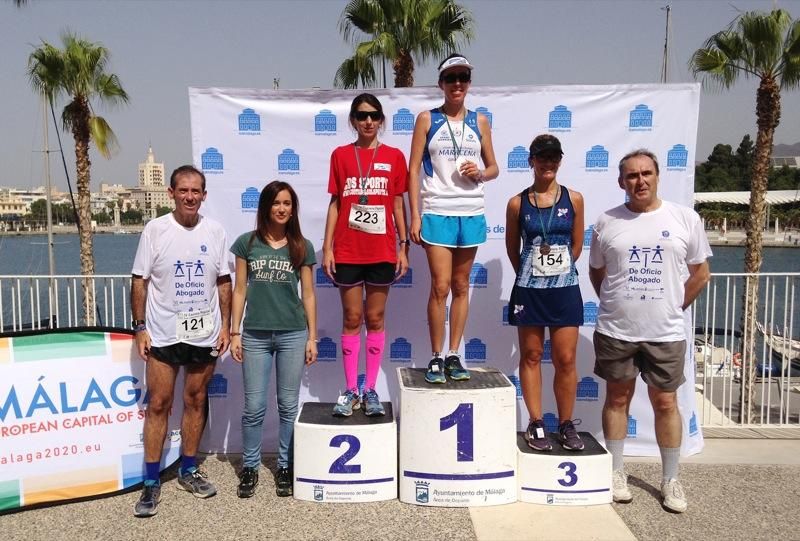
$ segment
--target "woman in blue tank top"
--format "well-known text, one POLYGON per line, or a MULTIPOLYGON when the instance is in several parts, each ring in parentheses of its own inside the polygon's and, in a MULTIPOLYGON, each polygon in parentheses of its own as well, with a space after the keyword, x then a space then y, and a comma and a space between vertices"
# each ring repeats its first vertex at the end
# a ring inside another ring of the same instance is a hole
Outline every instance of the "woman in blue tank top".
POLYGON ((541 365, 544 349, 545 327, 549 329, 553 365, 555 370, 553 387, 559 416, 558 442, 567 450, 582 451, 584 446, 575 428, 572 417, 577 388, 576 351, 579 327, 583 324, 583 306, 575 263, 582 251, 584 220, 582 195, 559 184, 556 178, 563 154, 559 140, 551 134, 536 136, 530 147, 529 163, 534 173, 534 184, 509 200, 506 215, 506 245, 508 256, 516 273, 516 278, 509 303, 509 323, 518 327, 520 358, 519 377, 530 422, 524 438, 532 449, 549 452, 552 447, 545 431, 541 404, 542 388, 541 365))

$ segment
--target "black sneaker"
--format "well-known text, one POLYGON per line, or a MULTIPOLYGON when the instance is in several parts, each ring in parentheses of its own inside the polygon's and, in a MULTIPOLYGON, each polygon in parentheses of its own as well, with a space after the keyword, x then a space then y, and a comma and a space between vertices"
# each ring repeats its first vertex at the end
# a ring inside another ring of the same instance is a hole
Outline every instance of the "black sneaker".
POLYGON ((293 478, 292 471, 288 468, 279 468, 275 476, 276 490, 277 496, 282 497, 292 496, 293 492, 293 478))
POLYGON ((580 451, 584 450, 584 444, 579 436, 575 426, 580 424, 581 420, 578 419, 574 420, 567 420, 560 424, 558 430, 558 440, 564 449, 572 451, 580 451))
POLYGON ((429 363, 425 378, 426 382, 434 384, 442 384, 446 383, 446 379, 444 369, 444 361, 439 357, 434 357, 429 363))
POLYGON ((457 355, 450 355, 445 358, 444 365, 444 370, 447 377, 454 381, 466 381, 470 379, 470 372, 462 366, 460 357, 457 355))
POLYGON ((552 451, 552 446, 549 441, 544 424, 543 420, 531 420, 525 433, 524 437, 529 447, 538 451, 552 451))
POLYGON ((158 482, 154 484, 146 484, 144 485, 139 499, 135 505, 134 516, 139 517, 150 517, 157 514, 157 507, 160 501, 161 486, 158 482))
POLYGON ((258 471, 257 468, 249 467, 243 467, 239 475, 240 481, 237 490, 238 498, 248 498, 253 496, 259 481, 258 471))

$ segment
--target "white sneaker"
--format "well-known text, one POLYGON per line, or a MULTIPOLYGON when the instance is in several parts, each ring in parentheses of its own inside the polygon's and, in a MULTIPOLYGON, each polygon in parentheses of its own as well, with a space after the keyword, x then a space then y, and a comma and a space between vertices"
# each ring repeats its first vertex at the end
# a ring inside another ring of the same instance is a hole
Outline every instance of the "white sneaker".
POLYGON ((630 503, 632 500, 632 495, 627 484, 627 476, 623 469, 612 471, 612 481, 613 501, 619 503, 630 503))
POLYGON ((682 487, 680 483, 677 479, 672 478, 667 481, 662 483, 661 488, 661 492, 663 499, 663 506, 669 510, 679 514, 686 511, 688 504, 682 487))

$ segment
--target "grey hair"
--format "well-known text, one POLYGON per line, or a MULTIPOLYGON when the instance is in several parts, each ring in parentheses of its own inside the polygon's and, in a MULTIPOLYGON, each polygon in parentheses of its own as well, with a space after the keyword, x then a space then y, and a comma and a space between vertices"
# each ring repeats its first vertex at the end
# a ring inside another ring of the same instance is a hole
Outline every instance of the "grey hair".
POLYGON ((626 161, 634 157, 641 156, 645 156, 651 159, 655 166, 656 174, 659 175, 659 165, 658 160, 655 154, 649 150, 644 148, 640 148, 627 153, 619 162, 618 168, 619 170, 619 178, 622 179, 622 172, 624 164, 626 161))

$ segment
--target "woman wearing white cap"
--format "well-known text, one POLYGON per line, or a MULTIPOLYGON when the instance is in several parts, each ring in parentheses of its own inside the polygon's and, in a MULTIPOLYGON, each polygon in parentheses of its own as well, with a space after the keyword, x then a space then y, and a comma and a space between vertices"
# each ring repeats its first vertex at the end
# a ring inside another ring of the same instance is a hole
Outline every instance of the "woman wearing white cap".
POLYGON ((469 276, 478 246, 486 241, 486 221, 484 215, 484 183, 497 177, 498 170, 492 145, 490 123, 484 115, 466 109, 464 101, 470 86, 473 67, 463 55, 453 54, 440 64, 438 84, 444 94, 444 105, 417 115, 412 141, 409 165, 409 194, 411 213, 410 235, 413 241, 424 246, 431 274, 431 289, 427 309, 432 356, 426 375, 428 383, 446 383, 446 377, 457 381, 469 379, 470 374, 463 366, 458 352, 468 314, 469 276), (451 293, 449 350, 443 354, 445 327, 445 309, 447 297, 451 293))

